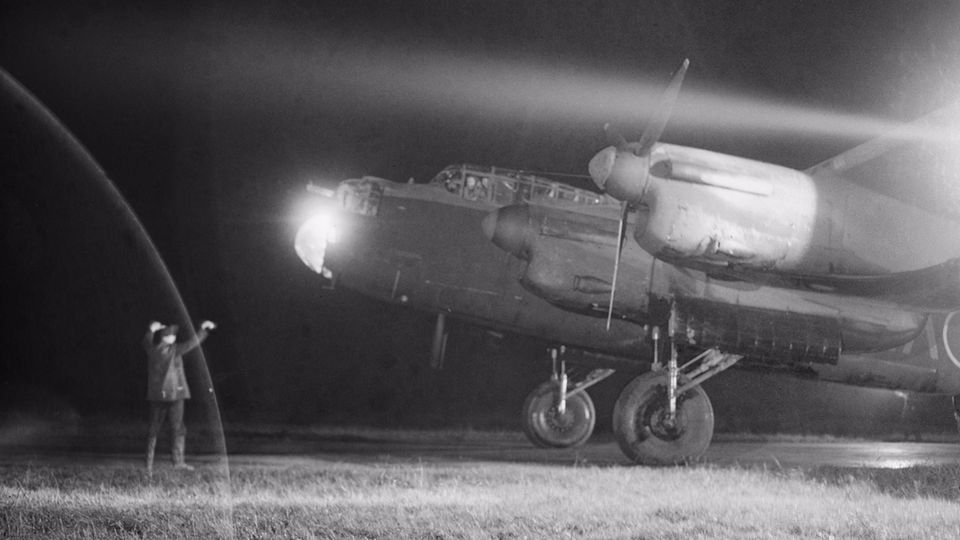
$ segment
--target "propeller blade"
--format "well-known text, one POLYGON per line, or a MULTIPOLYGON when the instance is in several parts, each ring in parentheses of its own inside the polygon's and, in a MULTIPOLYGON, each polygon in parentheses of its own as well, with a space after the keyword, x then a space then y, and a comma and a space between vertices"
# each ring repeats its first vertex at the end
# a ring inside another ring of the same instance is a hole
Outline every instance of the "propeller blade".
POLYGON ((610 298, 608 308, 608 313, 606 325, 606 330, 609 331, 611 324, 613 307, 618 277, 620 261, 623 249, 627 218, 629 210, 628 202, 623 201, 621 205, 620 221, 618 227, 618 244, 611 286, 610 298))
POLYGON ((689 59, 685 59, 661 98, 659 105, 653 117, 646 127, 639 141, 635 143, 631 143, 629 147, 638 157, 648 154, 663 132, 670 117, 677 98, 686 72, 689 66, 689 59))
MULTIPOLYGON (((675 74, 660 100, 658 107, 645 129, 638 142, 628 143, 621 133, 608 123, 604 127, 609 142, 618 150, 627 150, 640 158, 649 157, 650 153, 662 134, 671 116, 690 62, 687 57, 675 74)), ((630 192, 621 190, 619 197, 616 193, 612 196, 622 200, 618 232, 618 240, 611 287, 606 326, 607 331, 610 330, 617 283, 630 204, 623 194, 630 192)), ((607 148, 598 153, 591 161, 589 167, 591 177, 600 188, 605 190, 617 157, 614 150, 607 148)), ((646 182, 650 172, 646 172, 641 182, 646 182)), ((718 181, 711 176, 710 180, 718 181)))

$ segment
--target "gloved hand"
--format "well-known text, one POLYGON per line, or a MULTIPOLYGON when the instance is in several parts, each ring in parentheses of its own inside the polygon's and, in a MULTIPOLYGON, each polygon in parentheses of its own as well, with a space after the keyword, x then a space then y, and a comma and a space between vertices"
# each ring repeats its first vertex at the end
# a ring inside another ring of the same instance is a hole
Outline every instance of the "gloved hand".
POLYGON ((212 330, 216 328, 216 324, 211 321, 207 320, 205 320, 200 325, 201 329, 208 330, 208 331, 212 330))
POLYGON ((152 321, 149 326, 150 331, 152 332, 156 332, 161 329, 165 327, 166 326, 157 321, 152 321))

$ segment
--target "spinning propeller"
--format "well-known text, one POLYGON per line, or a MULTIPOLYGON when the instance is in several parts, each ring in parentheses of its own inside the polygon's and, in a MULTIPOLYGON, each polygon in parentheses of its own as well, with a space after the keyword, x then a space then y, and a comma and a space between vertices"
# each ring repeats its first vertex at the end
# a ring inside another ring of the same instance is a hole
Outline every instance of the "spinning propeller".
POLYGON ((639 140, 635 142, 627 142, 624 136, 609 124, 605 125, 605 131, 611 144, 591 159, 588 168, 591 177, 598 187, 622 202, 619 220, 617 250, 612 280, 606 328, 610 329, 615 294, 626 229, 627 217, 632 206, 640 202, 649 180, 651 161, 650 156, 654 146, 658 141, 670 117, 686 72, 689 65, 689 59, 685 59, 664 93, 658 107, 639 140))

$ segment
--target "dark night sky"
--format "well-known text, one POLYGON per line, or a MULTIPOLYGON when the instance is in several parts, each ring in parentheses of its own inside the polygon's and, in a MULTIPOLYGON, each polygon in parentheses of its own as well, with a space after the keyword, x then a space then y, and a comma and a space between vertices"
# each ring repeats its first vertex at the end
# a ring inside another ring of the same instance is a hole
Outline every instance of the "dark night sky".
MULTIPOLYGON (((0 12, 0 65, 38 97, 94 155, 144 225, 168 265, 192 316, 222 323, 206 351, 222 400, 244 414, 303 419, 403 408, 419 392, 442 402, 479 379, 520 396, 539 379, 538 364, 513 369, 508 359, 483 370, 465 360, 443 374, 429 374, 419 360, 429 339, 429 320, 343 293, 324 294, 291 250, 298 202, 306 180, 337 180, 362 174, 426 180, 445 165, 459 161, 580 174, 603 143, 602 125, 612 121, 638 134, 658 93, 685 56, 693 63, 666 140, 804 168, 877 134, 886 123, 912 119, 960 96, 960 5, 955 2, 605 1, 481 1, 440 2, 273 2, 202 4, 180 8, 132 6, 125 2, 5 3, 0 12), (389 381, 408 381, 402 391, 389 381)), ((175 308, 150 298, 164 295, 162 284, 151 283, 108 221, 99 226, 84 216, 96 205, 76 205, 56 183, 72 181, 62 174, 42 182, 30 174, 6 176, 3 188, 8 264, 20 273, 7 286, 6 316, 16 320, 3 343, 11 351, 0 377, 19 382, 18 396, 53 395, 75 407, 102 402, 140 403, 143 378, 137 341, 150 318, 174 318, 175 308)), ((464 343, 484 337, 463 331, 464 343)))

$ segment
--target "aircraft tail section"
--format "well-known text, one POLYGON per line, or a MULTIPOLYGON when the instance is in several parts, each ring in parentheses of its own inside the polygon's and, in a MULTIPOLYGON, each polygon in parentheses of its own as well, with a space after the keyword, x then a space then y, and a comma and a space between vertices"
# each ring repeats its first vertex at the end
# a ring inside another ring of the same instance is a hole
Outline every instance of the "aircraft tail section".
POLYGON ((863 144, 804 171, 814 177, 837 177, 954 221, 960 221, 960 101, 910 123, 890 134, 863 144))

